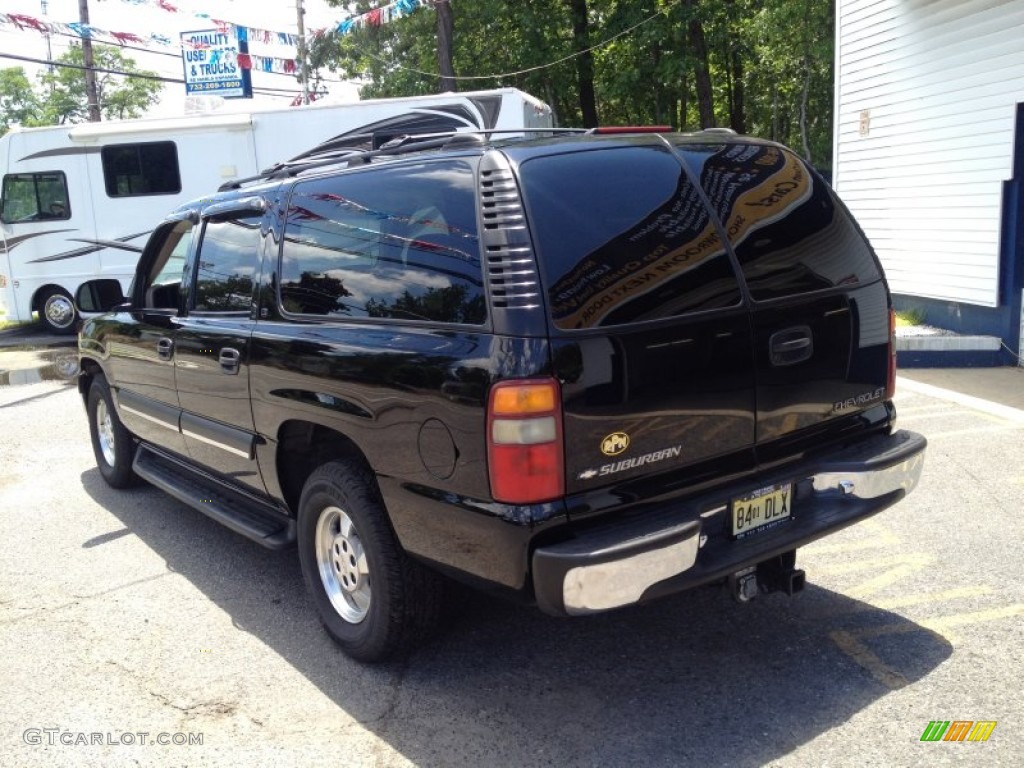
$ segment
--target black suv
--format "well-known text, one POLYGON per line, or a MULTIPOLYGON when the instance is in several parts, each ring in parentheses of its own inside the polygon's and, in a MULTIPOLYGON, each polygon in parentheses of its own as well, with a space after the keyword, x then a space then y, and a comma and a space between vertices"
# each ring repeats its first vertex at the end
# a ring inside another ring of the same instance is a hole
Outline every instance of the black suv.
POLYGON ((145 248, 128 298, 115 281, 92 281, 77 295, 81 310, 109 313, 86 321, 80 334, 81 380, 99 472, 115 488, 144 479, 266 547, 298 546, 302 569, 327 631, 355 658, 381 660, 438 622, 447 576, 536 604, 551 614, 577 615, 617 608, 703 584, 728 583, 738 599, 804 586, 794 550, 902 500, 919 479, 926 443, 920 435, 895 430, 893 317, 887 285, 871 246, 826 182, 785 147, 720 131, 686 134, 636 129, 497 138, 470 134, 394 141, 377 150, 328 149, 273 168, 180 208, 158 227, 145 248))

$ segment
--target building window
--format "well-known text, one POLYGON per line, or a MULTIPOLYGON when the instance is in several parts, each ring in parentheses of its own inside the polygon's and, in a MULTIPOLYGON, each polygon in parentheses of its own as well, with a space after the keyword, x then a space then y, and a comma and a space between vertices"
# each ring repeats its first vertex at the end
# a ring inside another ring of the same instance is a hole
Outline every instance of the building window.
POLYGON ((22 222, 48 220, 65 220, 71 217, 66 178, 63 172, 54 171, 38 173, 8 174, 4 176, 2 194, 2 221, 7 224, 22 222))
POLYGON ((106 192, 111 197, 178 194, 182 189, 176 148, 174 142, 159 142, 103 146, 101 154, 106 192))

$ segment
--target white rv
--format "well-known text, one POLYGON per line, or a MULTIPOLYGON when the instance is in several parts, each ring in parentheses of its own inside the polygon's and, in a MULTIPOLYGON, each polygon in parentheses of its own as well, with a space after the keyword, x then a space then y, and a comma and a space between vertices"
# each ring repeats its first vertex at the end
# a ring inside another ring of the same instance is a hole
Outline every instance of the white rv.
POLYGON ((247 176, 322 144, 377 146, 391 138, 405 134, 495 129, 551 128, 552 118, 548 106, 523 92, 509 89, 363 101, 340 105, 317 105, 234 114, 104 122, 11 131, 0 139, 2 190, 0 201, 0 320, 29 321, 34 313, 54 331, 73 330, 77 314, 71 298, 83 281, 100 277, 118 278, 126 290, 149 232, 164 215, 183 202, 212 192, 229 179, 247 176))

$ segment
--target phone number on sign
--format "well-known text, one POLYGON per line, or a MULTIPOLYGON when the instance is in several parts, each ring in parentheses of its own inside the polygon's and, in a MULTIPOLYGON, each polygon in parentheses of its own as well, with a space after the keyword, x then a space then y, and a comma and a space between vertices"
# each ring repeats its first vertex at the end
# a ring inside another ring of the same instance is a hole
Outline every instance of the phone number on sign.
POLYGON ((239 89, 243 86, 239 79, 234 81, 199 83, 189 84, 187 89, 191 92, 209 90, 239 89))

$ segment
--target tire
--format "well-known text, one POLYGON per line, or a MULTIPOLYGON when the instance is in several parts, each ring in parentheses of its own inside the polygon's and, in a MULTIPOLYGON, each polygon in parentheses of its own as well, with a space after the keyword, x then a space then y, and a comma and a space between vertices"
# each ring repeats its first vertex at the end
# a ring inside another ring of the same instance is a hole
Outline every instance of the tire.
POLYGON ((391 529, 372 474, 357 464, 330 462, 313 471, 302 490, 298 516, 298 547, 303 574, 325 630, 350 657, 366 662, 382 662, 430 636, 440 622, 444 579, 408 557, 402 550, 391 529))
POLYGON ((58 288, 51 288, 44 291, 40 298, 39 305, 39 318, 43 325, 50 331, 54 333, 70 333, 74 331, 78 314, 74 302, 68 293, 58 288))
POLYGON ((132 436, 121 422, 114 407, 108 384, 102 377, 96 377, 90 387, 87 402, 87 408, 92 446, 100 474, 109 486, 120 489, 136 485, 139 480, 132 467, 136 451, 136 444, 132 436))

